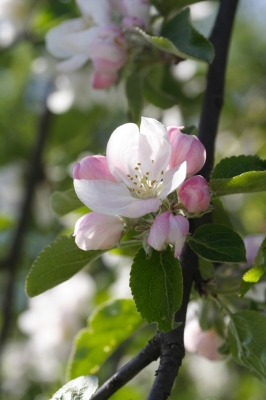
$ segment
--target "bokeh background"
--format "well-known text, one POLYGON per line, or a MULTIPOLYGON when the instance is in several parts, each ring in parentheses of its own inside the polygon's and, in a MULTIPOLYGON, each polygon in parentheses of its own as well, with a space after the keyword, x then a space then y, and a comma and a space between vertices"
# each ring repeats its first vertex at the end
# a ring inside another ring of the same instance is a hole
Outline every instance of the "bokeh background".
MULTIPOLYGON (((107 91, 95 91, 90 86, 90 65, 77 72, 62 74, 56 71, 56 60, 45 50, 44 35, 49 29, 62 21, 79 15, 75 2, 70 0, 0 0, 0 256, 0 299, 2 304, 6 295, 7 282, 10 278, 3 261, 10 258, 14 248, 14 237, 21 215, 25 193, 30 177, 30 170, 37 145, 43 136, 44 145, 38 169, 38 182, 35 188, 32 205, 24 232, 19 242, 19 257, 11 275, 14 291, 12 313, 9 317, 10 326, 1 357, 1 387, 3 400, 48 400, 65 382, 65 368, 75 334, 86 325, 86 320, 96 306, 113 297, 131 297, 128 283, 131 258, 108 253, 94 263, 88 271, 83 271, 67 282, 31 300, 26 297, 24 289, 25 278, 32 263, 42 249, 63 232, 71 234, 79 213, 71 213, 60 219, 51 211, 50 196, 56 190, 65 190, 72 187, 71 169, 74 163, 86 155, 104 153, 107 140, 117 126, 128 121, 127 103, 122 82, 107 91)), ((225 98, 216 146, 216 163, 225 156, 256 154, 266 159, 266 43, 265 26, 266 0, 240 0, 229 57, 225 98)), ((229 358, 222 361, 212 362, 195 355, 187 355, 170 399, 189 400, 201 400, 214 396, 221 400, 265 400, 266 387, 229 358)), ((172 67, 173 93, 176 97, 176 106, 163 111, 146 102, 143 112, 144 116, 157 118, 167 125, 198 125, 207 67, 203 64, 188 60, 172 67)), ((235 195, 223 198, 223 205, 235 229, 244 237, 249 234, 266 233, 266 194, 235 195)), ((155 326, 144 326, 109 358, 97 374, 102 382, 141 348, 154 333, 155 326)), ((127 386, 111 398, 115 400, 142 400, 149 391, 157 365, 153 363, 127 386)), ((191 6, 193 25, 205 35, 209 35, 217 10, 217 1, 205 1, 191 6)), ((4 320, 4 307, 1 306, 0 326, 4 320)))

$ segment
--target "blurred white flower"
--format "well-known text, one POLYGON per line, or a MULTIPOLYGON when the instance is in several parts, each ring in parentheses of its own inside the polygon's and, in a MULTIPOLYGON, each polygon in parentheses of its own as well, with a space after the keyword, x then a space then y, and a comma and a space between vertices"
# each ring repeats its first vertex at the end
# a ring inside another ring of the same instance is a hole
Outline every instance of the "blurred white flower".
POLYGON ((1 0, 0 3, 0 46, 7 47, 13 43, 13 42, 20 33, 22 33, 25 28, 26 22, 28 16, 29 8, 27 2, 23 0, 1 0))

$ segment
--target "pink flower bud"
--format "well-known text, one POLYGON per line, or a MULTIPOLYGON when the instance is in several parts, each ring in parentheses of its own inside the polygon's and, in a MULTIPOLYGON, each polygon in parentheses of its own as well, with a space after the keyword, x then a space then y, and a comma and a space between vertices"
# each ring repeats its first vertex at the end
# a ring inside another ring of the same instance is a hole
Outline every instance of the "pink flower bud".
POLYGON ((168 136, 172 149, 171 156, 169 164, 169 168, 172 168, 178 165, 182 164, 182 162, 187 161, 187 176, 191 176, 198 172, 203 166, 205 162, 206 158, 206 151, 203 145, 197 137, 192 135, 183 134, 178 127, 167 127, 168 136))
POLYGON ((207 181, 200 175, 197 175, 190 178, 183 182, 179 188, 178 194, 180 201, 189 213, 197 214, 206 211, 210 203, 211 196, 209 186, 207 181))
POLYGON ((172 244, 175 248, 175 257, 180 256, 183 247, 189 230, 189 224, 188 220, 184 217, 179 215, 173 216, 168 210, 167 212, 157 215, 153 224, 151 227, 147 242, 150 246, 159 251, 163 249, 166 244, 172 244))
POLYGON ((186 350, 193 353, 197 354, 208 359, 212 361, 224 359, 224 355, 223 355, 218 352, 218 348, 223 344, 223 340, 218 334, 215 329, 211 329, 207 331, 202 331, 200 327, 199 323, 195 318, 186 324, 184 332, 184 345, 186 350))
POLYGON ((76 245, 83 250, 100 250, 109 249, 115 246, 121 238, 123 230, 124 224, 122 220, 119 217, 115 216, 104 215, 96 212, 92 212, 85 215, 79 219, 76 223, 74 233, 76 245))
POLYGON ((252 235, 248 235, 248 236, 244 238, 244 242, 246 250, 246 255, 247 263, 241 265, 244 267, 248 267, 252 266, 256 257, 260 247, 265 237, 264 235, 260 234, 256 234, 252 235))

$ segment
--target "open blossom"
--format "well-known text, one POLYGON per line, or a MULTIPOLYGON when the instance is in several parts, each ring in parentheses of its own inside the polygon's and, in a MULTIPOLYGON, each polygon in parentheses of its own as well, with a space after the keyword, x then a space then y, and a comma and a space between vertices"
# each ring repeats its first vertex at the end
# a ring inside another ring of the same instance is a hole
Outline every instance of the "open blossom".
POLYGON ((149 4, 147 0, 139 0, 134 3, 130 0, 77 0, 78 5, 83 17, 65 21, 58 26, 50 30, 46 36, 46 45, 49 52, 54 56, 64 60, 58 64, 58 69, 65 72, 77 70, 83 66, 87 61, 91 60, 93 67, 92 86, 97 89, 102 89, 107 88, 117 81, 118 77, 118 72, 126 61, 127 55, 127 46, 123 29, 133 30, 135 25, 145 28, 147 26, 149 18, 149 4))
POLYGON ((208 183, 202 176, 198 175, 191 177, 182 183, 178 191, 178 195, 181 202, 189 213, 201 213, 207 210, 208 206, 209 207, 211 195, 208 183))
POLYGON ((119 215, 131 218, 138 218, 152 212, 158 211, 162 201, 184 181, 186 176, 186 161, 174 168, 169 169, 168 165, 171 154, 171 146, 168 140, 166 128, 156 120, 149 118, 142 118, 140 129, 133 123, 124 124, 115 130, 109 140, 107 145, 106 158, 100 155, 100 165, 98 156, 89 156, 76 166, 73 173, 75 190, 80 200, 92 210, 107 215, 119 215), (91 174, 89 179, 84 175, 88 170, 91 174))
MULTIPOLYGON (((176 208, 177 195, 168 196, 177 190, 187 177, 187 165, 190 161, 188 157, 184 157, 180 165, 171 166, 170 162, 173 151, 180 151, 177 147, 171 145, 167 130, 162 124, 154 119, 142 117, 140 128, 132 123, 124 124, 116 129, 112 134, 107 144, 106 157, 101 155, 86 157, 74 166, 73 171, 74 185, 78 198, 94 212, 77 221, 75 230, 76 242, 81 249, 89 249, 112 248, 120 239, 124 228, 123 221, 124 217, 134 219, 134 225, 138 226, 138 219, 150 213, 158 213, 157 216, 151 215, 152 220, 145 220, 145 225, 150 231, 147 237, 148 244, 155 249, 160 251, 168 244, 175 246, 175 257, 180 256, 189 228, 188 220, 176 208), (106 224, 106 232, 101 234, 104 224, 106 224), (166 207, 169 211, 163 212, 161 206, 166 207), (103 234, 103 238, 97 237, 103 234)), ((192 142, 188 135, 179 133, 185 137, 181 140, 192 142)), ((205 151, 203 146, 203 154, 199 154, 200 159, 204 157, 205 151)))
POLYGON ((206 331, 202 331, 199 324, 198 320, 193 319, 186 324, 184 332, 184 345, 186 350, 193 353, 197 354, 208 359, 212 361, 219 360, 223 359, 225 356, 219 353, 218 349, 223 343, 223 339, 218 334, 214 328, 206 331))
POLYGON ((176 248, 174 253, 175 257, 180 256, 187 235, 189 231, 189 224, 188 220, 184 217, 180 215, 173 215, 169 212, 165 212, 156 216, 154 223, 151 227, 147 242, 150 246, 159 251, 163 249, 166 244, 171 244, 176 248))

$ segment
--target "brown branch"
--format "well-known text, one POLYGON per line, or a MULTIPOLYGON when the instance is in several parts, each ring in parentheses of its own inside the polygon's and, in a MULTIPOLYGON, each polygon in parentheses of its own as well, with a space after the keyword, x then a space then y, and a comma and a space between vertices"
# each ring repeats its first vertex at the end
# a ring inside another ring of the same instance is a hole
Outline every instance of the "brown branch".
POLYGON ((35 147, 33 151, 32 159, 29 166, 29 171, 25 191, 24 199, 21 206, 20 216, 18 222, 17 227, 14 234, 9 253, 6 259, 1 262, 1 268, 2 268, 5 280, 4 288, 5 286, 5 291, 3 295, 2 312, 2 324, 0 336, 0 354, 8 335, 11 321, 12 309, 14 293, 14 286, 17 269, 21 255, 21 251, 23 247, 24 237, 27 227, 27 223, 29 218, 33 199, 36 186, 40 178, 42 171, 42 157, 49 128, 51 119, 51 114, 45 105, 45 108, 40 120, 35 147))
POLYGON ((128 382, 134 377, 142 370, 153 361, 157 360, 160 354, 160 349, 156 335, 133 359, 124 366, 112 377, 101 386, 91 400, 104 400, 109 399, 112 394, 113 394, 128 382))

